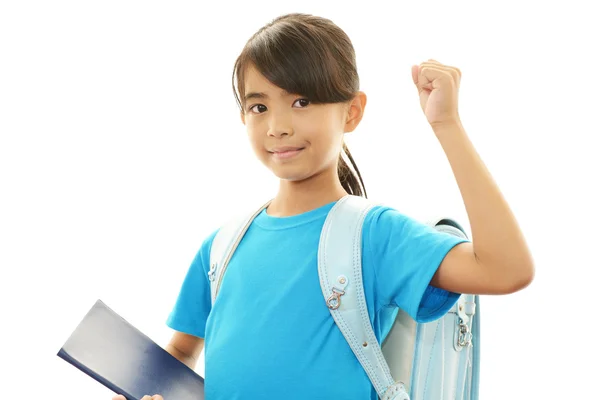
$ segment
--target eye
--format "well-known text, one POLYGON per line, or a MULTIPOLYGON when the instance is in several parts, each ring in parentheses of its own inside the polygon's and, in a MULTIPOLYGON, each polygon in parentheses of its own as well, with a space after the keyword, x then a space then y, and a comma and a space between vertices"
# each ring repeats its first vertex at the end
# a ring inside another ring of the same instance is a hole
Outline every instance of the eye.
POLYGON ((250 111, 254 113, 259 114, 266 111, 266 106, 265 106, 261 104, 257 104, 250 107, 249 110, 250 111), (258 107, 262 107, 262 111, 254 110, 256 108, 260 108, 258 107))
MULTIPOLYGON (((247 110, 255 114, 261 114, 266 111, 267 107, 263 104, 256 104, 251 107, 247 110), (258 111, 258 109, 254 110, 254 109, 258 107, 262 107, 262 111, 258 111)), ((294 104, 299 103, 300 105, 299 109, 300 108, 306 108, 310 104, 310 100, 302 98, 295 101, 294 104)))
POLYGON ((306 107, 310 104, 310 101, 308 99, 302 98, 295 101, 294 104, 299 103, 300 103, 302 109, 306 107))

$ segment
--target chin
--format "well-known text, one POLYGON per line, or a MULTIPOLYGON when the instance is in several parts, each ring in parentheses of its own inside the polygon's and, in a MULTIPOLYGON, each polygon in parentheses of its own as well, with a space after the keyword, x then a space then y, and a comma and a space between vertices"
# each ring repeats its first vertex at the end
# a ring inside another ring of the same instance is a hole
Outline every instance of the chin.
POLYGON ((275 174, 275 176, 281 180, 287 181, 290 182, 298 182, 303 181, 311 177, 311 175, 299 175, 279 174, 275 174))
POLYGON ((275 176, 281 180, 292 182, 296 182, 303 181, 310 178, 314 175, 306 171, 296 171, 284 170, 280 168, 275 169, 270 169, 275 176))

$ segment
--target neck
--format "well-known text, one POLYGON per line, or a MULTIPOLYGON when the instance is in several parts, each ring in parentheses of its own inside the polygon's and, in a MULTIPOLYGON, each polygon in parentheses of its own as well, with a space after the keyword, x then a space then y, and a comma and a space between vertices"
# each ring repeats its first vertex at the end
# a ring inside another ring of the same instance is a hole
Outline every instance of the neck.
POLYGON ((302 181, 291 181, 281 180, 278 193, 270 204, 267 210, 268 214, 272 216, 282 217, 295 215, 310 211, 317 208, 338 200, 347 195, 339 180, 337 170, 332 171, 325 171, 312 177, 302 181))

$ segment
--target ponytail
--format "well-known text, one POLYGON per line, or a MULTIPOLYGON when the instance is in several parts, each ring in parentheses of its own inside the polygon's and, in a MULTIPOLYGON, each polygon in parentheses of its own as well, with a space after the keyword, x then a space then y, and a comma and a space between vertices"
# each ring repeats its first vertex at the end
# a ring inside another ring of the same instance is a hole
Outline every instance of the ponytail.
POLYGON ((360 196, 367 198, 367 195, 363 180, 361 175, 346 144, 344 143, 342 148, 343 154, 340 154, 338 165, 338 173, 341 184, 348 194, 360 196), (352 166, 352 169, 343 157, 345 153, 352 166))

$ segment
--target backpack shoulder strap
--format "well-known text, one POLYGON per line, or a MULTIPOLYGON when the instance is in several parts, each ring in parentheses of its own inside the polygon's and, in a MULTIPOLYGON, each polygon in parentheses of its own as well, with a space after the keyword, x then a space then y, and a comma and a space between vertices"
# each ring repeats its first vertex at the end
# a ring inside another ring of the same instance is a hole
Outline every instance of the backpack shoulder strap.
POLYGON ((318 255, 318 269, 322 291, 331 314, 348 343, 367 374, 380 398, 384 399, 409 400, 403 382, 395 382, 384 357, 371 325, 365 299, 362 277, 362 228, 365 217, 375 204, 361 197, 348 195, 337 202, 328 214, 322 230, 318 255))
POLYGON ((257 210, 249 214, 247 213, 232 218, 219 229, 213 240, 210 251, 210 269, 208 274, 211 290, 211 303, 214 304, 224 274, 228 264, 236 249, 252 222, 270 203, 270 200, 257 210))
POLYGON ((451 218, 443 217, 437 217, 439 218, 434 218, 427 221, 427 224, 439 231, 444 232, 457 237, 468 239, 468 235, 464 228, 455 220, 451 218))

